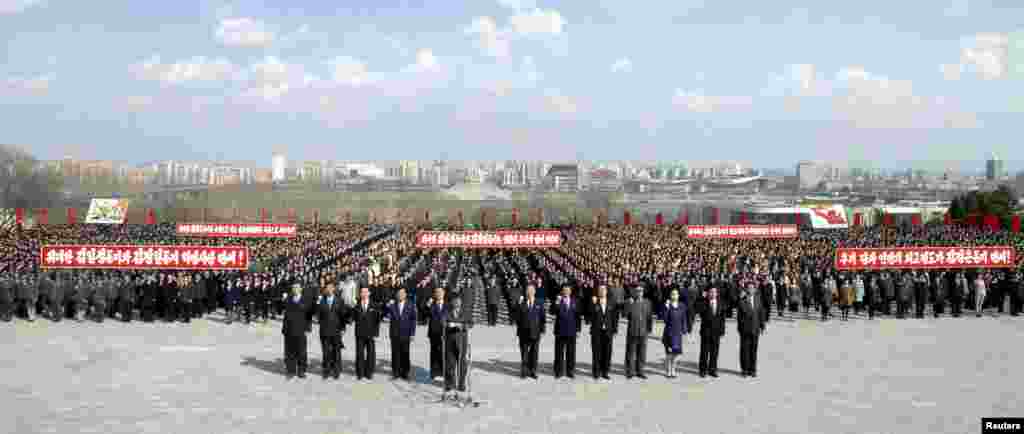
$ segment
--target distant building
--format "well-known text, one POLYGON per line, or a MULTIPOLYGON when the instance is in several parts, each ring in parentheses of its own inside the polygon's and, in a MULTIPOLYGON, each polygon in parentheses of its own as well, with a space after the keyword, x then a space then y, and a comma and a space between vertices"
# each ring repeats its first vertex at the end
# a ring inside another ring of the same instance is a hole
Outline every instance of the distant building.
POLYGON ((285 155, 277 153, 272 155, 272 182, 286 182, 288 178, 287 175, 287 159, 285 155))
POLYGON ((590 172, 590 191, 607 192, 613 192, 622 190, 623 186, 623 182, 615 171, 608 169, 598 169, 590 172))
POLYGON ((546 178, 553 191, 559 192, 574 193, 578 191, 579 187, 579 175, 578 166, 574 165, 553 165, 548 169, 546 178))
POLYGON ((991 153, 990 157, 986 162, 986 180, 990 181, 994 181, 999 179, 1003 177, 1004 173, 1004 166, 1003 161, 999 159, 995 153, 991 153))
POLYGON ((269 184, 273 182, 273 173, 272 169, 254 169, 254 184, 269 184))
POLYGON ((812 161, 801 161, 797 163, 796 170, 796 175, 798 180, 798 184, 797 188, 800 190, 811 190, 816 189, 821 182, 825 179, 825 174, 822 166, 812 161))

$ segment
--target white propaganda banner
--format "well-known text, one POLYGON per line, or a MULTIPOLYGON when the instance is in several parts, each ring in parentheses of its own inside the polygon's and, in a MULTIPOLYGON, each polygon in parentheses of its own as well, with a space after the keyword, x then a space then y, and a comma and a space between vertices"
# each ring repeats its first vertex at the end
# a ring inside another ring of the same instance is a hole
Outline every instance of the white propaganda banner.
POLYGON ((85 222, 89 224, 124 224, 127 214, 129 201, 120 199, 92 199, 86 218, 85 222))
POLYGON ((829 205, 816 207, 812 206, 806 208, 810 218, 811 224, 814 229, 829 229, 848 228, 849 224, 844 205, 829 205))

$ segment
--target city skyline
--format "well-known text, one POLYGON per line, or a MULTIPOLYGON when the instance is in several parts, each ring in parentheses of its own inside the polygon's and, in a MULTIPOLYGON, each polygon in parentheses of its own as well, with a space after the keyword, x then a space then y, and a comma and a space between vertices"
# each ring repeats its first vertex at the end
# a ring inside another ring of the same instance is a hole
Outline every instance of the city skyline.
POLYGON ((9 41, 0 73, 0 111, 7 121, 0 142, 18 144, 43 160, 74 158, 141 162, 171 160, 244 160, 266 165, 272 152, 285 146, 290 160, 434 160, 445 156, 492 160, 546 159, 551 161, 596 160, 747 160, 757 167, 792 169, 799 160, 872 161, 872 167, 946 169, 983 174, 986 154, 997 153, 1011 173, 1024 168, 1014 121, 1021 111, 1024 82, 1020 77, 1021 38, 1014 33, 1024 5, 983 6, 956 0, 918 4, 872 1, 853 4, 746 4, 738 14, 733 4, 686 1, 644 6, 608 1, 584 3, 513 0, 413 7, 407 1, 357 2, 328 7, 316 2, 235 2, 230 5, 189 0, 152 7, 122 0, 95 4, 24 0, 0 8, 0 33, 9 41))

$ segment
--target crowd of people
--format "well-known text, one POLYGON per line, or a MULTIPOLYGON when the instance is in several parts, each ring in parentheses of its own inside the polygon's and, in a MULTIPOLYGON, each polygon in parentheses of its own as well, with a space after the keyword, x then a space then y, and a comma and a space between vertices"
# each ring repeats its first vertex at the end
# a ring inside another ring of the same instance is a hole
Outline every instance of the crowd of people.
MULTIPOLYGON (((229 321, 282 319, 289 373, 305 376, 304 343, 299 349, 298 338, 310 329, 314 316, 320 324, 325 354, 341 351, 341 340, 323 338, 343 334, 346 324, 356 323, 357 377, 372 379, 376 330, 384 318, 392 318, 394 376, 408 377, 408 346, 418 325, 426 325, 430 339, 432 377, 448 376, 447 368, 434 363, 443 356, 461 357, 459 341, 449 347, 445 337, 455 336, 473 320, 450 323, 445 306, 456 301, 494 327, 504 311, 508 322, 518 326, 524 378, 536 377, 537 346, 550 315, 556 337, 556 376, 574 376, 575 339, 585 322, 591 325, 594 378, 607 378, 612 339, 621 320, 627 321, 626 370, 628 377, 645 378, 646 341, 656 319, 663 321, 667 376, 675 376, 674 360, 682 350, 682 338, 700 324, 702 375, 717 376, 717 340, 724 331, 724 320, 735 316, 741 337, 741 363, 744 375, 756 375, 757 338, 774 315, 830 320, 835 310, 843 322, 853 315, 906 317, 981 315, 988 310, 1017 316, 1022 312, 1024 239, 1020 234, 949 225, 806 231, 791 239, 690 239, 683 227, 671 225, 581 226, 562 227, 563 246, 549 249, 418 249, 415 243, 418 228, 389 225, 331 224, 301 225, 296 238, 192 238, 183 243, 172 224, 108 226, 96 225, 40 226, 0 240, 0 314, 5 319, 47 317, 55 321, 88 315, 98 319, 186 321, 223 309, 229 321), (39 268, 39 246, 55 244, 185 244, 249 246, 255 265, 246 271, 53 271, 39 268), (992 246, 1012 246, 1016 251, 1017 266, 1009 269, 948 269, 841 271, 834 266, 837 247, 992 246)), ((325 357, 325 378, 338 375, 336 358, 325 357)), ((446 381, 446 390, 461 388, 456 374, 446 381)))

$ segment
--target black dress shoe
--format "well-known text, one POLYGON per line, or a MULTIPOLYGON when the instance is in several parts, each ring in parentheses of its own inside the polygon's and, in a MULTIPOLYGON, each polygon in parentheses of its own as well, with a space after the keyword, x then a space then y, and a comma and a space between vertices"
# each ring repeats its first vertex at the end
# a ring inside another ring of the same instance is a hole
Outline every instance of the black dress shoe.
POLYGON ((596 375, 592 375, 593 379, 596 380, 601 378, 601 376, 594 374, 596 375))
POLYGON ((748 377, 749 374, 745 372, 744 372, 740 375, 745 378, 748 377))
POLYGON ((558 374, 554 375, 554 378, 557 380, 561 379, 561 375, 556 375, 558 374))
POLYGON ((538 378, 537 374, 530 374, 530 376, 531 378, 537 380, 535 379, 539 379, 538 378))
POLYGON ((719 377, 718 376, 717 372, 713 372, 709 374, 711 377, 715 378, 719 377))
POLYGON ((698 374, 700 378, 705 378, 706 376, 706 374, 702 372, 698 374))
POLYGON ((646 380, 647 378, 648 377, 644 374, 638 374, 637 377, 641 379, 646 380))
POLYGON ((307 376, 303 373, 299 373, 301 374, 298 374, 298 378, 303 379, 307 378, 305 377, 307 376))
POLYGON ((606 380, 610 380, 610 376, 607 374, 605 374, 600 377, 606 380))
POLYGON ((751 373, 748 375, 752 378, 756 378, 757 376, 757 374, 755 373, 751 373))
POLYGON ((628 380, 630 380, 634 377, 631 375, 627 375, 624 377, 628 380))
POLYGON ((573 374, 569 374, 566 376, 570 379, 574 379, 575 377, 575 375, 573 374))
POLYGON ((520 374, 521 379, 525 379, 527 378, 527 374, 523 373, 520 374))

